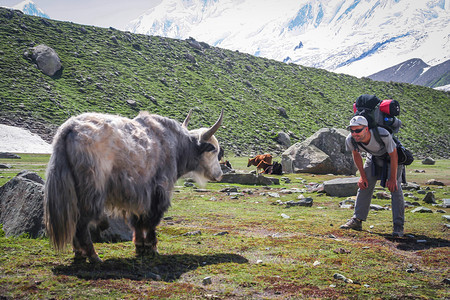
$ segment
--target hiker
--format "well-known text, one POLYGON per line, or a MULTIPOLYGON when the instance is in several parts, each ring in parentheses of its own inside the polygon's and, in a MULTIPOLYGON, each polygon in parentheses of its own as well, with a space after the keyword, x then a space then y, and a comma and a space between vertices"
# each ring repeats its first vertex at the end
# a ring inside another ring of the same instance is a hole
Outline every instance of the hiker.
POLYGON ((358 189, 353 218, 339 228, 346 229, 362 230, 362 222, 365 221, 368 215, 375 186, 377 181, 381 179, 381 185, 388 188, 391 193, 391 199, 393 219, 393 237, 403 237, 404 233, 404 199, 401 184, 403 166, 398 164, 396 144, 391 134, 385 128, 379 127, 370 129, 366 118, 362 116, 354 116, 351 120, 348 127, 351 132, 346 139, 346 149, 352 152, 353 159, 360 173, 360 178, 358 182, 358 189), (384 145, 380 144, 375 137, 374 130, 378 130, 379 134, 384 145), (360 151, 362 150, 368 154, 364 165, 360 151))

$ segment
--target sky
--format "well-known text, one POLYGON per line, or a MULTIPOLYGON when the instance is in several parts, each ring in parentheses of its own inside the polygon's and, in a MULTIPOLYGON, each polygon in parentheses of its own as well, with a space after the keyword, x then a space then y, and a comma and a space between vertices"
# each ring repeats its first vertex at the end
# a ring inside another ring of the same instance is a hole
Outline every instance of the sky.
MULTIPOLYGON (((121 30, 125 30, 125 26, 131 21, 137 18, 147 10, 159 4, 162 0, 33 0, 37 7, 41 9, 52 19, 63 21, 70 21, 78 24, 91 25, 107 28, 112 27, 121 30)), ((12 7, 24 0, 0 0, 0 6, 12 7)))

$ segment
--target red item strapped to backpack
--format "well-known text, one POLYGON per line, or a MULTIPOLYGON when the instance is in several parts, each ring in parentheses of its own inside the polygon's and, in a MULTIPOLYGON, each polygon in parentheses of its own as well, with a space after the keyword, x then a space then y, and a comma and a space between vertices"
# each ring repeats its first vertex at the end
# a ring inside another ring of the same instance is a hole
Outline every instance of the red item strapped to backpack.
POLYGON ((390 99, 386 100, 381 101, 379 108, 381 112, 382 112, 391 116, 398 116, 400 113, 400 106, 398 101, 390 99))

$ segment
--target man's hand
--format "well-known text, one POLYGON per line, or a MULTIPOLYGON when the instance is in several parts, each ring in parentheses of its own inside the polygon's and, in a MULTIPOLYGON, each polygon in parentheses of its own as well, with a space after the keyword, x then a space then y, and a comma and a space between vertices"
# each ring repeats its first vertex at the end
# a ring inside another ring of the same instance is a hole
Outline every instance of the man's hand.
POLYGON ((398 189, 397 185, 397 181, 396 177, 392 177, 391 175, 391 179, 390 177, 386 184, 390 192, 394 192, 398 189))
POLYGON ((359 181, 358 182, 358 187, 362 190, 367 188, 368 186, 368 180, 366 178, 360 177, 359 181))

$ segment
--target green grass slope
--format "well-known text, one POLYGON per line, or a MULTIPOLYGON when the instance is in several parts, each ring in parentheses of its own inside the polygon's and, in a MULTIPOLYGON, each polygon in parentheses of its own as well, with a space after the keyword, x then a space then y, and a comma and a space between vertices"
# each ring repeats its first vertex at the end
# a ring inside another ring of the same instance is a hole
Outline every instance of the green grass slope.
POLYGON ((365 93, 374 94, 381 98, 393 98, 400 101, 402 109, 401 119, 405 125, 398 137, 418 156, 430 155, 448 158, 449 138, 449 94, 424 87, 405 84, 379 82, 292 64, 288 64, 214 47, 201 43, 201 49, 195 48, 187 41, 151 36, 133 34, 112 29, 100 28, 27 16, 19 12, 0 8, 0 122, 17 121, 38 122, 49 125, 59 125, 71 116, 88 111, 104 112, 133 117, 142 109, 182 121, 190 108, 195 108, 190 127, 207 126, 213 123, 218 116, 221 108, 225 109, 224 127, 217 134, 226 151, 245 156, 253 152, 282 151, 273 139, 280 130, 291 134, 293 143, 301 141, 323 127, 345 127, 352 114, 352 104, 358 96, 365 93), (54 49, 61 59, 63 71, 50 78, 39 70, 26 53, 39 44, 44 44, 54 49), (126 100, 135 100, 136 106, 128 104, 126 100), (286 115, 280 114, 280 107, 286 111, 286 115))

